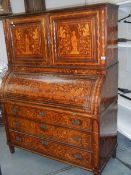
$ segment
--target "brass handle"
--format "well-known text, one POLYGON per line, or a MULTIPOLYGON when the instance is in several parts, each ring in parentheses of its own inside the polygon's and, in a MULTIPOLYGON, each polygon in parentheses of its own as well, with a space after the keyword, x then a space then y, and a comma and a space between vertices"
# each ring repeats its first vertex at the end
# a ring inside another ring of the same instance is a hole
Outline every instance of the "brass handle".
POLYGON ((81 121, 77 119, 73 119, 72 122, 73 125, 77 126, 81 124, 81 121))
POLYGON ((37 135, 39 136, 38 137, 42 138, 46 137, 41 133, 37 135))
POLYGON ((46 116, 45 115, 45 112, 41 111, 43 112, 39 112, 39 116, 42 117, 46 116))
POLYGON ((45 131, 49 130, 48 129, 46 125, 42 124, 40 125, 40 129, 41 129, 45 131))
POLYGON ((79 136, 74 136, 73 139, 74 141, 79 142, 81 141, 81 137, 79 136))
POLYGON ((73 116, 77 115, 77 113, 75 112, 73 112, 73 116))
POLYGON ((16 127, 20 127, 21 124, 19 122, 15 121, 15 125, 16 127))
POLYGON ((48 144, 48 141, 43 140, 41 143, 43 144, 41 145, 48 146, 49 142, 48 144))
POLYGON ((16 142, 21 142, 23 140, 19 137, 16 137, 16 142))
POLYGON ((15 116, 18 110, 16 106, 13 106, 12 111, 15 116))
POLYGON ((83 157, 78 153, 77 152, 74 156, 76 159, 83 160, 83 157))

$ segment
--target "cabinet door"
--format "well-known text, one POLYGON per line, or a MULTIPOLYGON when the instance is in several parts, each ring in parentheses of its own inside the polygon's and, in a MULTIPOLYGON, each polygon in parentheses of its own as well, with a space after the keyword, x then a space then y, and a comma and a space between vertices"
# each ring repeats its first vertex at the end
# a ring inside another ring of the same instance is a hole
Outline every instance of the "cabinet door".
POLYGON ((46 18, 41 16, 37 16, 39 17, 27 17, 23 18, 19 17, 16 19, 9 19, 7 22, 7 24, 9 32, 9 47, 10 45, 9 52, 9 59, 11 63, 25 64, 30 64, 28 65, 35 64, 46 63, 47 61, 48 50, 47 45, 47 29, 46 18))
POLYGON ((101 64, 101 60, 104 58, 104 54, 102 52, 102 47, 104 47, 104 30, 101 30, 101 26, 104 25, 104 10, 96 9, 91 10, 86 10, 80 11, 61 13, 62 14, 57 13, 50 16, 52 45, 52 63, 55 65, 84 65, 82 66, 89 65, 99 65, 101 64))

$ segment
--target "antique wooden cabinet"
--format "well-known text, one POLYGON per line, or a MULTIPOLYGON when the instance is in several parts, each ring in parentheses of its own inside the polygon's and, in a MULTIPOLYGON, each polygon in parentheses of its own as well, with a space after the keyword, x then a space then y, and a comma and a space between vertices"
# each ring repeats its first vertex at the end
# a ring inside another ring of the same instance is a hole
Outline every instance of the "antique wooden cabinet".
POLYGON ((19 147, 44 156, 54 159, 69 163, 74 165, 94 172, 94 175, 100 175, 102 170, 111 156, 115 156, 117 144, 117 86, 118 76, 117 43, 117 13, 118 7, 111 4, 100 4, 61 10, 47 11, 41 13, 24 15, 16 15, 9 17, 4 22, 4 27, 8 54, 9 68, 7 73, 3 80, 2 88, 3 108, 3 113, 5 120, 5 124, 7 136, 7 142, 12 153, 14 152, 14 147, 19 147))

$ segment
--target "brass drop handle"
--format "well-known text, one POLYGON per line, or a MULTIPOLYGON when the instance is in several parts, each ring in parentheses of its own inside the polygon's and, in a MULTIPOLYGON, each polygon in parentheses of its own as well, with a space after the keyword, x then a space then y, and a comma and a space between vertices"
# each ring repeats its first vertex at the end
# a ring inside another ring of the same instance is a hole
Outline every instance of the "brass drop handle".
POLYGON ((37 135, 40 136, 38 137, 44 138, 44 135, 41 133, 37 135))
POLYGON ((81 141, 81 137, 79 136, 74 136, 73 139, 74 141, 79 142, 81 141))
POLYGON ((40 124, 40 129, 44 130, 42 131, 47 131, 48 129, 46 125, 42 124, 40 124))
POLYGON ((46 116, 45 115, 45 112, 41 111, 43 112, 39 112, 39 116, 42 117, 46 116))
POLYGON ((49 142, 48 144, 48 141, 43 140, 41 143, 43 144, 41 145, 48 146, 49 142))
POLYGON ((19 137, 16 137, 16 142, 21 142, 23 140, 19 137))
POLYGON ((83 160, 83 157, 78 153, 77 152, 74 156, 76 159, 83 160))
POLYGON ((20 127, 21 124, 19 122, 15 121, 15 125, 16 127, 20 127))
POLYGON ((12 111, 13 114, 16 115, 18 110, 16 106, 13 106, 12 111))
POLYGON ((73 125, 77 126, 81 124, 81 121, 78 119, 73 119, 72 122, 73 125))

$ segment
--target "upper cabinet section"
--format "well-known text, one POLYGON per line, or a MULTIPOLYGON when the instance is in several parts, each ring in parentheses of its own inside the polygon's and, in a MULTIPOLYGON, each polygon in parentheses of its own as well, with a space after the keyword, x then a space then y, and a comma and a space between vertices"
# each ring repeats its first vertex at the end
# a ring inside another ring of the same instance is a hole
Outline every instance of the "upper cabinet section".
POLYGON ((93 5, 85 7, 80 7, 69 9, 50 11, 34 15, 15 15, 9 19, 6 20, 5 25, 5 30, 7 45, 9 62, 15 71, 19 71, 22 66, 22 70, 38 71, 38 67, 41 72, 66 72, 70 70, 70 72, 75 71, 93 68, 94 69, 99 69, 107 67, 117 62, 117 12, 117 6, 109 4, 100 4, 98 5, 93 5), (15 65, 19 65, 19 67, 15 65))
POLYGON ((35 64, 46 63, 47 61, 48 50, 47 47, 47 31, 46 29, 47 25, 46 20, 44 16, 40 16, 38 17, 18 18, 8 20, 7 23, 8 37, 9 38, 8 43, 10 47, 8 48, 9 50, 9 58, 11 63, 26 64, 35 64))
POLYGON ((101 17, 105 17, 104 11, 94 10, 87 10, 85 11, 81 11, 69 13, 55 14, 50 16, 51 29, 52 49, 52 59, 53 65, 100 65, 103 60, 104 55, 105 57, 104 49, 105 47, 104 42, 104 34, 102 30, 101 29, 101 25, 104 25, 104 19, 100 21, 101 17), (104 50, 102 54, 101 51, 100 47, 104 50), (103 37, 103 41, 102 41, 101 37, 102 35, 103 37))

